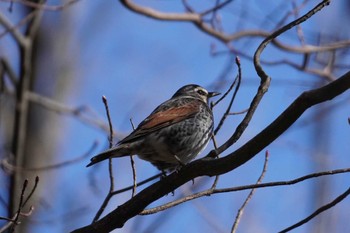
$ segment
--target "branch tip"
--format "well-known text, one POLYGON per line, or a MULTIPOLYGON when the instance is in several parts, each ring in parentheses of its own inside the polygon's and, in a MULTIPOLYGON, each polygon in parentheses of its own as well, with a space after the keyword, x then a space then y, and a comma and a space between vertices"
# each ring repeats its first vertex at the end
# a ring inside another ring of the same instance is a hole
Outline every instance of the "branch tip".
POLYGON ((237 66, 240 66, 241 65, 241 61, 239 56, 236 56, 236 59, 235 59, 237 66))
POLYGON ((102 95, 102 100, 105 105, 107 103, 107 99, 105 95, 102 95))

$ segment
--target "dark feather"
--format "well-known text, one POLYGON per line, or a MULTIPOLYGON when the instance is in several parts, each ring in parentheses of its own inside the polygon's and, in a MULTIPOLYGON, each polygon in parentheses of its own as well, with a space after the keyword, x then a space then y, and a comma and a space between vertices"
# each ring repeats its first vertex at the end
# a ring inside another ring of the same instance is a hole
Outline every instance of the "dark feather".
POLYGON ((196 113, 200 110, 198 107, 202 105, 198 104, 199 99, 191 98, 183 99, 182 97, 181 101, 187 101, 186 105, 182 103, 180 104, 175 103, 181 100, 177 99, 169 100, 174 102, 169 105, 175 105, 175 107, 164 109, 164 106, 169 106, 168 101, 161 105, 153 112, 143 121, 139 125, 131 134, 119 142, 118 144, 130 143, 146 135, 166 127, 190 118, 194 117, 196 113))

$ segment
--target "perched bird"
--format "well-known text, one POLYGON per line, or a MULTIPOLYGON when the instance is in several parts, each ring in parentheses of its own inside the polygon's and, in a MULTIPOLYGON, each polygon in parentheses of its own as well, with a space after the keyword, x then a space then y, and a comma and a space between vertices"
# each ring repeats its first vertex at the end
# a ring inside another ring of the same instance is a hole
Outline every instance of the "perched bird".
POLYGON ((207 145, 211 137, 213 129, 213 115, 211 110, 208 105, 208 99, 221 93, 209 92, 202 87, 194 84, 190 84, 182 87, 168 100, 160 105, 144 120, 139 125, 132 133, 120 141, 116 146, 109 149, 92 158, 87 167, 109 158, 126 156, 136 154, 142 159, 150 162, 161 171, 170 171, 193 160, 207 145))

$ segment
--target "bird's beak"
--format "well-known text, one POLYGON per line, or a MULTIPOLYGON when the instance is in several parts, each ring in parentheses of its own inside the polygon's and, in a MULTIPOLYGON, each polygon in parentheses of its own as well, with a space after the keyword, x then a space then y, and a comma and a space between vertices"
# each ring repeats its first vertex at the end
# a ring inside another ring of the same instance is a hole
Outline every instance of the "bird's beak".
POLYGON ((208 98, 210 98, 221 94, 222 93, 214 92, 208 92, 208 98))

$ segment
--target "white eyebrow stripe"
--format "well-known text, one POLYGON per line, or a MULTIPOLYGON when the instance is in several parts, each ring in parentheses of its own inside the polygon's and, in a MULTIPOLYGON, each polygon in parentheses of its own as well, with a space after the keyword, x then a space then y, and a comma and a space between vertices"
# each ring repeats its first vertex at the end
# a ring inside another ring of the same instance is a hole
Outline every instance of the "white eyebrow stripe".
POLYGON ((196 87, 195 90, 196 91, 201 90, 207 94, 208 94, 208 91, 205 89, 200 87, 196 87))

